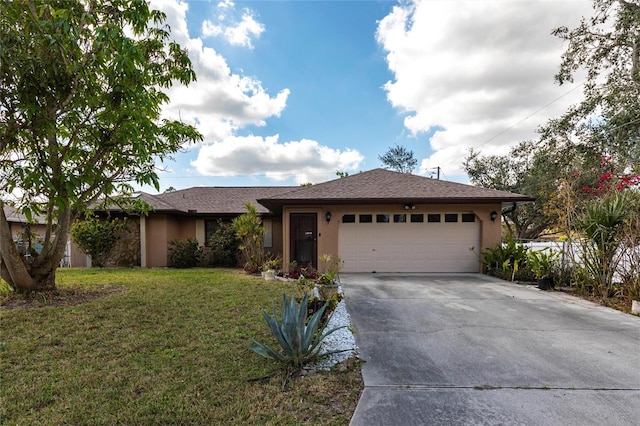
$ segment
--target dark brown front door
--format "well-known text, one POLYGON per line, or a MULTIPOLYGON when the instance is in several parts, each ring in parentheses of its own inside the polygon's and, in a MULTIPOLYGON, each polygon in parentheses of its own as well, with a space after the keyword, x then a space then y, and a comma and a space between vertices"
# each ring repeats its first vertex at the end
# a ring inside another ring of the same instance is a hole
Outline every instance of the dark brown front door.
POLYGON ((291 213, 290 218, 290 244, 291 261, 295 260, 300 267, 311 266, 317 269, 317 213, 291 213))

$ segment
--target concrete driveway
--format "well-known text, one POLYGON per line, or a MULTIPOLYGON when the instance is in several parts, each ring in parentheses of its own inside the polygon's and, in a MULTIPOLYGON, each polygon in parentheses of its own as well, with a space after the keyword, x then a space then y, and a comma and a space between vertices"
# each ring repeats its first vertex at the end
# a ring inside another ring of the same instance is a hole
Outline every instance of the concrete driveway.
POLYGON ((535 287, 509 283, 479 274, 350 274, 341 276, 357 344, 366 363, 362 366, 365 388, 350 425, 453 425, 457 424, 510 425, 622 425, 640 424, 640 318, 609 309, 557 292, 542 292, 535 287))

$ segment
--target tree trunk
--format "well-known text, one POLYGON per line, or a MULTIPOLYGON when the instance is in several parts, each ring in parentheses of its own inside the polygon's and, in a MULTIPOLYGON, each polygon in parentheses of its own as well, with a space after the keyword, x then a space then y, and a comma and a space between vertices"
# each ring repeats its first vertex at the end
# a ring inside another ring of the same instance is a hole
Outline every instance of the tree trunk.
POLYGON ((68 210, 60 212, 55 239, 49 247, 44 247, 41 254, 31 253, 30 262, 21 255, 16 246, 4 211, 4 205, 0 203, 0 277, 6 281, 16 292, 23 293, 34 291, 48 291, 55 290, 55 272, 64 254, 72 218, 68 210))

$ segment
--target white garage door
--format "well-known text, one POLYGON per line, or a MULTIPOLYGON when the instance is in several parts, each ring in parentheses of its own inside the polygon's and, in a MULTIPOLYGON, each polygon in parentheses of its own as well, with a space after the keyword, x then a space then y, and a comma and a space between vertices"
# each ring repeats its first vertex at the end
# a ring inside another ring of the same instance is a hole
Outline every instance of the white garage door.
POLYGON ((395 214, 364 214, 344 215, 339 227, 339 255, 344 261, 343 272, 478 272, 479 258, 479 223, 472 213, 395 214))

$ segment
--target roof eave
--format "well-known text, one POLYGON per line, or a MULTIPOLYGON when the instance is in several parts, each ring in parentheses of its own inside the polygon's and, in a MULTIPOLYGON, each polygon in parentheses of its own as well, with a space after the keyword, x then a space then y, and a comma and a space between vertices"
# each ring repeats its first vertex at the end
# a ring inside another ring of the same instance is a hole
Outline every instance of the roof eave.
POLYGON ((406 197, 398 198, 361 198, 339 199, 318 198, 314 199, 262 199, 256 200, 261 204, 271 210, 279 208, 285 205, 341 205, 364 204, 404 204, 408 203, 417 204, 487 204, 500 203, 504 206, 509 206, 514 203, 523 204, 535 201, 535 198, 522 196, 524 197, 451 197, 425 198, 406 197))

